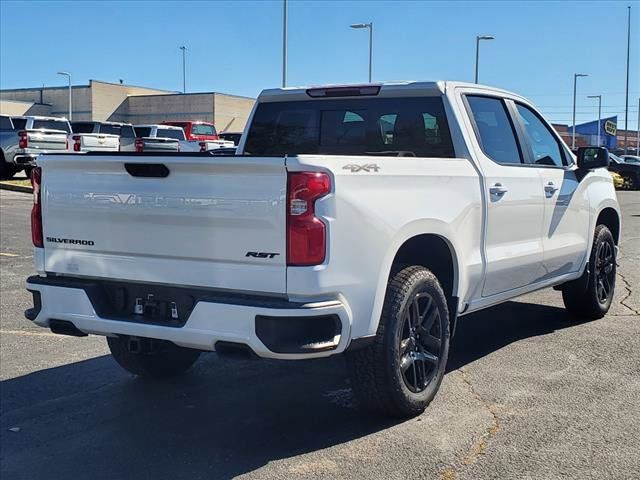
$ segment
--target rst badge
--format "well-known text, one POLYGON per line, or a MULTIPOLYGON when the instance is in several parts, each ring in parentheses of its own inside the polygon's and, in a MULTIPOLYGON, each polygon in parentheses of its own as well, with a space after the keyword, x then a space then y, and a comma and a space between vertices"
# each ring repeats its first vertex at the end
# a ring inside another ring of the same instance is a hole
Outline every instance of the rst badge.
POLYGON ((279 253, 265 252, 256 252, 248 251, 245 256, 247 257, 260 258, 264 258, 273 259, 274 257, 279 255, 279 253))

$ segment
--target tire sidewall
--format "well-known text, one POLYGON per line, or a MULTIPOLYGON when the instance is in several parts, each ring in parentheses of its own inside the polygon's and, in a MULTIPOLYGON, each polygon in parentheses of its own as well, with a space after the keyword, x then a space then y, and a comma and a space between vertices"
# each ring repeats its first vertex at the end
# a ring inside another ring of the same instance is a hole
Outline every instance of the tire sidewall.
POLYGON ((385 343, 385 350, 388 356, 387 363, 389 367, 389 375, 396 402, 406 405, 408 410, 422 410, 433 398, 437 392, 442 381, 446 367, 449 347, 449 316, 445 296, 435 276, 424 268, 413 273, 406 282, 409 287, 408 292, 399 299, 389 299, 392 303, 400 299, 400 308, 394 310, 393 318, 387 318, 387 325, 385 343), (415 295, 423 292, 428 293, 436 303, 440 314, 443 330, 441 354, 437 372, 425 390, 418 393, 412 392, 406 385, 400 369, 399 345, 404 326, 403 319, 415 295))
POLYGON ((592 297, 593 305, 600 309, 602 315, 607 313, 611 305, 615 291, 616 271, 615 244, 613 237, 609 229, 606 226, 600 225, 594 240, 590 257, 590 271, 588 286, 588 295, 592 297), (612 291, 605 305, 599 302, 597 292, 597 278, 595 272, 595 267, 599 248, 605 242, 609 243, 614 256, 613 267, 613 280, 612 291))

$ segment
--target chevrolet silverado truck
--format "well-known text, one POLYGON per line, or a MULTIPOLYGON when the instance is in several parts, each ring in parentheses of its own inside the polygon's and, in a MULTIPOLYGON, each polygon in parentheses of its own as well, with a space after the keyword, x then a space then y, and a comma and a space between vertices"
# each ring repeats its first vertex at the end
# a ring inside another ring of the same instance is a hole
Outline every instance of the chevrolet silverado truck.
POLYGON ((75 152, 107 151, 116 152, 121 150, 124 142, 129 146, 131 151, 134 151, 134 143, 135 137, 133 126, 125 124, 113 122, 78 121, 76 122, 71 122, 73 133, 69 135, 71 148, 75 152))
POLYGON ((71 131, 69 122, 65 118, 33 116, 11 116, 1 115, 0 120, 0 178, 11 178, 18 172, 24 170, 29 172, 34 163, 35 158, 40 154, 49 152, 64 151, 68 150, 68 144, 67 133, 71 131))
POLYGON ((608 312, 614 292, 621 216, 603 148, 581 148, 576 158, 531 103, 517 94, 489 87, 454 82, 404 83, 276 89, 261 92, 235 156, 216 156, 206 153, 47 155, 38 158, 33 177, 32 233, 37 274, 26 280, 35 305, 25 313, 29 320, 56 333, 72 335, 103 334, 117 363, 139 376, 163 377, 185 373, 203 351, 247 350, 261 357, 294 360, 345 354, 355 395, 362 407, 401 417, 420 414, 434 397, 444 376, 450 343, 458 318, 538 289, 553 287, 560 290, 567 309, 576 321, 599 318, 608 312))

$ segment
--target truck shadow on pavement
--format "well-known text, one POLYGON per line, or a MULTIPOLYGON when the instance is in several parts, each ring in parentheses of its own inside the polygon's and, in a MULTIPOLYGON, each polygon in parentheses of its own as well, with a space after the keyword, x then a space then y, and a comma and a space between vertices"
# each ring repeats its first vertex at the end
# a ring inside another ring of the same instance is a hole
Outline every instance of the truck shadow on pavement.
MULTIPOLYGON (((0 474, 6 479, 29 478, 229 478, 253 471, 275 461, 327 448, 366 436, 400 423, 363 414, 354 407, 342 357, 294 363, 221 358, 209 353, 203 356, 189 375, 163 384, 134 379, 121 371, 109 355, 39 371, 0 383, 1 416, 0 474)), ((520 339, 546 334, 572 325, 563 309, 518 302, 510 302, 461 320, 447 371, 452 371, 520 339)), ((303 472, 290 471, 290 477, 303 476, 303 472)))

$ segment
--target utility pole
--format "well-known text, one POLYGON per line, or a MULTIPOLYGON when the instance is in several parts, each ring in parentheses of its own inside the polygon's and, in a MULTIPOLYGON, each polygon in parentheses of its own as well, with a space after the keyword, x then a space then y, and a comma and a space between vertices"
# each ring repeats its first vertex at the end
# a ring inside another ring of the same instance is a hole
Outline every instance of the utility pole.
POLYGON ((628 6, 628 21, 627 50, 626 73, 626 79, 625 102, 625 116, 624 153, 625 154, 627 153, 627 149, 628 121, 628 112, 629 90, 629 76, 630 54, 630 26, 631 6, 628 6))
POLYGON ((186 51, 187 47, 185 46, 180 46, 179 49, 182 50, 182 59, 183 79, 183 94, 186 93, 186 51))
POLYGON ((288 0, 283 0, 283 42, 282 65, 282 87, 285 88, 287 83, 287 55, 288 33, 288 0))
POLYGON ((573 96, 573 115, 572 138, 572 149, 575 149, 575 141, 576 133, 575 129, 576 117, 576 94, 577 78, 589 76, 586 74, 574 73, 573 96))
POLYGON ((589 95, 591 96, 587 96, 587 98, 597 98, 598 100, 598 125, 597 142, 597 146, 601 146, 601 105, 602 95, 589 95))

